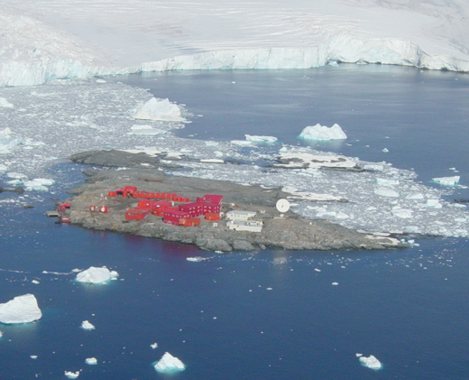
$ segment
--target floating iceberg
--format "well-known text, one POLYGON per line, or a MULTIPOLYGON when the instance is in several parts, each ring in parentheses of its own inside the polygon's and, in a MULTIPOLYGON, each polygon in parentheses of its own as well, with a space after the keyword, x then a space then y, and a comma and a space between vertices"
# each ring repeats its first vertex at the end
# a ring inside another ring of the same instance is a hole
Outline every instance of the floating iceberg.
POLYGON ((31 294, 27 294, 16 297, 6 303, 0 304, 0 323, 9 324, 16 324, 29 323, 41 319, 42 313, 38 305, 37 300, 35 296, 31 294))
POLYGON ((171 374, 186 370, 185 369, 185 365, 181 360, 167 352, 161 358, 154 366, 155 370, 160 373, 167 374, 171 374))
POLYGON ((440 185, 445 186, 452 187, 457 186, 460 180, 460 176, 451 176, 449 177, 441 177, 433 178, 432 181, 440 185))
POLYGON ((83 320, 81 324, 81 328, 85 330, 92 331, 90 330, 95 330, 95 326, 90 322, 87 320, 83 320))
POLYGON ((181 109, 178 105, 171 102, 167 99, 152 98, 139 107, 136 112, 134 117, 137 119, 148 120, 160 121, 177 122, 184 122, 185 120, 182 115, 181 109))
POLYGON ((1 330, 0 332, 0 338, 4 337, 3 336, 3 332, 1 330))
POLYGON ((67 378, 72 379, 77 379, 80 375, 80 371, 74 371, 76 372, 68 371, 64 371, 64 374, 67 378))
POLYGON ((97 358, 93 357, 90 357, 85 359, 85 363, 88 365, 97 365, 98 363, 98 362, 97 358))
POLYGON ((299 138, 306 141, 321 141, 338 140, 342 140, 347 139, 347 136, 340 126, 341 125, 335 124, 331 127, 323 126, 318 123, 313 126, 308 126, 304 128, 298 137, 299 138))
POLYGON ((359 359, 360 364, 365 367, 369 368, 373 370, 378 370, 382 369, 382 365, 380 361, 373 355, 367 356, 369 357, 364 356, 361 354, 356 354, 356 355, 359 359))
POLYGON ((7 100, 6 98, 2 97, 0 97, 0 108, 14 108, 14 105, 7 100))
POLYGON ((277 138, 273 136, 253 135, 246 134, 245 137, 246 141, 250 142, 256 145, 270 145, 275 143, 279 140, 277 138))
POLYGON ((81 272, 76 275, 76 281, 84 283, 99 284, 104 284, 112 280, 116 280, 119 276, 118 272, 114 271, 110 271, 107 267, 103 266, 104 267, 94 267, 92 266, 87 269, 81 272))
POLYGON ((154 351, 157 347, 158 349, 158 343, 156 342, 152 342, 154 343, 150 344, 150 346, 154 351))

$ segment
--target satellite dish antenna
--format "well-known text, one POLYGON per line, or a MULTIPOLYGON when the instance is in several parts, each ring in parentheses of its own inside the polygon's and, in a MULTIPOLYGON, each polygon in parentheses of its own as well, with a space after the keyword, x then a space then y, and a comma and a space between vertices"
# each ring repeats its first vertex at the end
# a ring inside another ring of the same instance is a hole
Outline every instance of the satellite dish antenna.
POLYGON ((287 199, 281 198, 283 199, 279 199, 276 203, 276 207, 277 209, 280 213, 284 213, 287 212, 290 208, 290 203, 287 199))

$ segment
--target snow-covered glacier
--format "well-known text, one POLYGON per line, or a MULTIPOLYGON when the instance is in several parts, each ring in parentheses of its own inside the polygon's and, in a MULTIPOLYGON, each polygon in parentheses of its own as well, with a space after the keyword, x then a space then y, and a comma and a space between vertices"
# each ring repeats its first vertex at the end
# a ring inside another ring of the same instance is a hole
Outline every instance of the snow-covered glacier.
POLYGON ((461 0, 409 2, 393 2, 374 0, 332 0, 325 2, 294 0, 286 3, 263 0, 249 3, 208 0, 159 2, 115 0, 110 8, 108 0, 69 2, 55 0, 4 0, 0 12, 0 86, 41 84, 58 78, 86 78, 94 75, 146 71, 210 69, 267 69, 312 68, 336 62, 393 64, 440 70, 469 71, 469 26, 467 20, 469 4, 461 0))

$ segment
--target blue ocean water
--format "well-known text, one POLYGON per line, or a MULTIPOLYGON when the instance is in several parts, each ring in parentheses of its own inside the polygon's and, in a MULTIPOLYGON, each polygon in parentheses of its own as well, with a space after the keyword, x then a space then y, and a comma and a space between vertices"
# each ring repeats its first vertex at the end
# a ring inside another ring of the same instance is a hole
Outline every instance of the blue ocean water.
MULTIPOLYGON (((1 208, 4 227, 0 234, 0 263, 1 302, 29 291, 37 296, 44 317, 36 323, 22 326, 0 325, 0 379, 63 379, 65 370, 82 370, 79 379, 467 379, 469 375, 468 276, 469 260, 467 239, 418 238, 419 246, 403 250, 373 251, 296 252, 279 250, 218 255, 186 245, 112 233, 90 231, 72 226, 56 224, 42 214, 64 195, 59 193, 31 209, 1 208), (104 287, 75 284, 71 269, 105 265, 120 272, 120 279, 104 287), (188 365, 185 372, 169 377, 156 373, 151 364, 167 350, 188 365), (383 370, 376 372, 360 366, 355 353, 373 354, 383 362, 383 370), (89 320, 97 327, 93 332, 80 329, 82 320, 89 320), (202 256, 208 260, 197 263, 185 261, 189 256, 202 256), (84 359, 95 356, 99 366, 86 366, 84 359), (153 351, 149 345, 156 341, 159 346, 153 351)), ((469 89, 467 76, 448 73, 432 73, 394 67, 340 67, 290 72, 250 72, 174 73, 150 77, 131 77, 124 80, 151 89, 158 96, 185 103, 194 114, 204 114, 179 133, 213 139, 243 138, 244 133, 276 135, 283 142, 297 143, 296 136, 306 124, 340 122, 353 144, 328 147, 369 160, 388 160, 398 167, 414 167, 423 181, 446 173, 454 165, 467 181, 467 136, 468 105, 461 100, 469 89), (405 100, 413 99, 414 107, 408 106, 408 116, 417 109, 420 122, 404 117, 405 100), (356 105, 365 97, 371 104, 359 111, 356 105), (386 155, 380 150, 386 146, 391 151, 386 155)), ((73 164, 50 169, 69 173, 71 183, 82 179, 73 164)))

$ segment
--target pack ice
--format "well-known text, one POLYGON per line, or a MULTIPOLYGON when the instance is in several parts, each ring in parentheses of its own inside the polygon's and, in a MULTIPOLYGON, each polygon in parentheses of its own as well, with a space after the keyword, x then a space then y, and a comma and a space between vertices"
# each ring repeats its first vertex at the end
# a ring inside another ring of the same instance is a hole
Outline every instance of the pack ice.
POLYGON ((114 271, 110 271, 106 266, 100 267, 94 267, 92 266, 87 269, 81 272, 76 275, 76 281, 84 283, 97 284, 105 284, 112 280, 116 280, 119 276, 118 272, 114 271))
POLYGON ((165 352, 165 353, 161 358, 154 366, 155 370, 160 373, 167 374, 171 374, 186 370, 183 362, 179 358, 172 356, 169 352, 165 352))
POLYGON ((42 313, 38 305, 37 300, 35 296, 31 294, 27 294, 20 296, 18 296, 7 302, 0 305, 0 323, 9 324, 16 324, 29 323, 41 319, 42 313))
POLYGON ((347 135, 345 133, 342 129, 340 125, 334 124, 330 127, 324 126, 318 123, 312 126, 308 126, 304 128, 298 137, 299 138, 305 141, 320 141, 339 140, 343 140, 347 139, 347 135))

